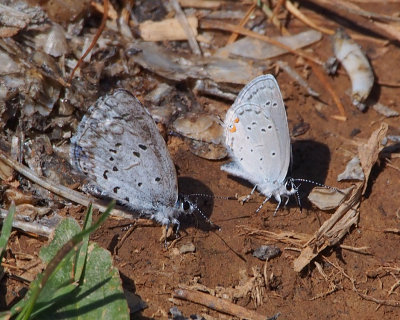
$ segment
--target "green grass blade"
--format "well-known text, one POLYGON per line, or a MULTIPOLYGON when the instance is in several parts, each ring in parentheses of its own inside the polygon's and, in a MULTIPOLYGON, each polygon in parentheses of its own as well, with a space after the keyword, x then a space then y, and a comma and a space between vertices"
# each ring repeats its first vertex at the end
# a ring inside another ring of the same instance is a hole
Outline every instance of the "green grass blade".
POLYGON ((12 203, 9 209, 9 212, 6 218, 4 219, 0 238, 0 261, 2 261, 7 245, 11 233, 13 220, 16 210, 16 208, 14 203, 12 203))
MULTIPOLYGON (((3 224, 0 237, 0 262, 1 262, 4 256, 7 246, 8 241, 11 233, 12 228, 12 224, 16 209, 14 202, 13 201, 10 207, 6 218, 3 220, 3 224)), ((2 266, 0 264, 0 279, 2 279, 4 275, 4 270, 2 266)))
MULTIPOLYGON (((75 261, 75 266, 74 275, 75 281, 80 281, 85 265, 85 264, 87 257, 87 251, 89 243, 89 234, 87 234, 87 235, 83 237, 82 242, 83 242, 76 254, 75 261)), ((92 222, 93 211, 91 206, 89 206, 87 216, 86 214, 85 222, 82 230, 86 230, 91 226, 92 222)))

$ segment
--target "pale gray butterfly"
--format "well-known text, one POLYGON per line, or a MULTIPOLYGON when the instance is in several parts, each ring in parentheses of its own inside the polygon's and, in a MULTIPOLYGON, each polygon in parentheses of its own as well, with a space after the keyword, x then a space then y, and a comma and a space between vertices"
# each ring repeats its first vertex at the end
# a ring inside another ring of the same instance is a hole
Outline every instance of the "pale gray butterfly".
POLYGON ((233 161, 221 166, 221 169, 232 175, 250 181, 254 186, 251 195, 257 188, 266 198, 256 212, 273 196, 278 203, 274 215, 275 215, 284 197, 288 203, 290 195, 297 194, 297 199, 300 205, 297 187, 294 182, 311 180, 287 178, 288 171, 292 156, 290 138, 285 107, 277 81, 272 75, 261 75, 253 80, 243 88, 226 114, 224 125, 225 142, 233 161))
POLYGON ((90 182, 85 189, 96 196, 115 199, 140 215, 151 218, 168 227, 170 223, 180 226, 177 217, 184 212, 193 212, 197 207, 187 199, 179 196, 176 170, 169 154, 166 144, 147 109, 131 94, 127 90, 119 89, 112 94, 99 99, 88 111, 88 115, 84 116, 78 127, 76 134, 71 140, 70 155, 72 164, 89 178, 90 182))

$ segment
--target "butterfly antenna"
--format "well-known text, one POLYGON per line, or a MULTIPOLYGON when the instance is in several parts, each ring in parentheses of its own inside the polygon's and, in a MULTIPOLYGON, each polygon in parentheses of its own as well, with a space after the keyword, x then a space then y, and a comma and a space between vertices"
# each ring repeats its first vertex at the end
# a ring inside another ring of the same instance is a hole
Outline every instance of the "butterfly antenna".
POLYGON ((193 204, 194 209, 198 211, 200 214, 209 224, 218 229, 218 231, 221 231, 221 228, 217 225, 212 222, 202 211, 197 205, 198 204, 193 204))
POLYGON ((190 197, 191 196, 203 198, 219 199, 224 200, 237 200, 236 197, 229 197, 221 196, 217 196, 206 194, 191 194, 187 195, 190 197))
MULTIPOLYGON (((215 227, 219 230, 221 230, 221 228, 212 222, 203 212, 197 205, 196 203, 190 201, 190 203, 194 211, 197 210, 203 218, 206 221, 211 225, 215 227)), ((205 194, 190 194, 185 196, 186 198, 194 196, 197 197, 201 197, 214 198, 216 197, 211 195, 205 194)))
POLYGON ((298 184, 300 185, 296 187, 296 198, 298 205, 300 209, 301 214, 302 212, 302 207, 299 194, 298 190, 301 184, 298 184))
POLYGON ((336 191, 342 194, 345 194, 342 191, 334 187, 328 186, 311 180, 299 178, 292 178, 292 181, 301 182, 303 182, 313 184, 317 186, 325 188, 336 191))

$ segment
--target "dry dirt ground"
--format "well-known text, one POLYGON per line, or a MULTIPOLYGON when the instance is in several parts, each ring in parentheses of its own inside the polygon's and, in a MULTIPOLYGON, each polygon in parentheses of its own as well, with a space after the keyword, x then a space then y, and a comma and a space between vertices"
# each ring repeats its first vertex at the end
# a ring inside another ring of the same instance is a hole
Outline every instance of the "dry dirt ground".
MULTIPOLYGON (((305 200, 310 187, 303 184, 300 189, 304 207, 301 213, 293 198, 286 208, 282 208, 273 216, 276 203, 269 201, 259 213, 254 213, 263 198, 257 195, 242 206, 238 201, 206 198, 199 200, 199 206, 221 230, 216 232, 199 214, 182 218, 180 236, 167 250, 161 240, 162 226, 137 226, 124 241, 118 250, 114 250, 127 231, 123 227, 130 222, 110 219, 92 236, 92 240, 114 253, 114 265, 119 269, 124 287, 140 296, 149 305, 146 309, 134 315, 134 318, 165 318, 170 308, 175 305, 187 318, 192 314, 206 315, 217 318, 231 318, 194 303, 172 299, 172 293, 182 285, 186 286, 229 289, 240 285, 258 269, 267 284, 256 293, 261 299, 258 306, 249 294, 236 300, 237 304, 267 316, 281 312, 280 319, 398 319, 400 315, 400 288, 392 288, 399 280, 400 257, 398 233, 384 233, 384 229, 396 229, 400 228, 399 199, 400 159, 393 158, 390 167, 382 159, 373 169, 367 192, 361 203, 359 222, 344 238, 341 244, 352 247, 368 247, 366 255, 335 246, 326 250, 315 260, 321 265, 326 277, 321 273, 313 262, 300 273, 293 271, 293 261, 300 253, 287 244, 263 241, 245 232, 244 226, 278 233, 286 231, 312 235, 331 214, 317 209, 305 200), (252 251, 263 244, 275 244, 283 252, 266 263, 252 256, 252 251), (362 293, 380 300, 397 301, 397 306, 389 306, 366 300, 355 292, 351 280, 362 293), (187 243, 194 244, 195 252, 182 254, 178 248, 187 243)), ((330 118, 337 112, 331 99, 313 73, 307 80, 313 88, 322 94, 320 99, 328 104, 319 109, 315 108, 322 103, 308 95, 285 73, 281 72, 276 76, 286 103, 290 131, 302 121, 309 123, 309 130, 301 136, 293 138, 293 176, 306 178, 341 188, 352 184, 336 182, 337 175, 343 171, 347 163, 356 153, 356 147, 350 142, 367 138, 384 121, 389 124, 389 134, 400 135, 399 118, 384 118, 370 108, 363 114, 352 106, 347 92, 351 86, 346 74, 342 71, 334 79, 334 89, 342 99, 348 119, 344 122, 330 118), (355 128, 359 132, 355 137, 355 128)), ((253 187, 246 182, 227 176, 219 167, 228 160, 211 161, 195 157, 179 137, 168 137, 168 146, 177 169, 181 194, 202 193, 222 196, 247 195, 253 187)), ((397 44, 383 45, 367 38, 358 42, 369 56, 378 82, 399 82, 398 65, 400 54, 397 44)), ((46 241, 33 239, 21 233, 13 234, 10 245, 15 250, 35 255, 46 241)), ((372 97, 400 112, 398 88, 375 85, 372 97)), ((12 278, 2 280, 1 291, 7 292, 5 302, 10 303, 26 285, 12 278)), ((315 55, 325 59, 331 55, 331 40, 324 35, 324 39, 312 47, 315 55)), ((229 103, 199 96, 200 104, 218 104, 225 109, 229 108, 229 103)), ((281 58, 294 67, 297 59, 289 54, 281 58)), ((82 219, 84 210, 68 212, 78 219, 82 219)))

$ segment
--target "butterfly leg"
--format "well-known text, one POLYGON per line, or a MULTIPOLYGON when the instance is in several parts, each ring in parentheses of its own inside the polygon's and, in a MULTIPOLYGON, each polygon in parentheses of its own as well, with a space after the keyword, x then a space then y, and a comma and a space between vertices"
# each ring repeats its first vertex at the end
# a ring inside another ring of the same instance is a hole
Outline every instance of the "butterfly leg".
POLYGON ((167 241, 169 226, 170 223, 168 222, 166 225, 165 233, 164 242, 164 246, 166 250, 168 247, 167 241))
POLYGON ((290 197, 285 195, 283 196, 286 200, 284 204, 284 206, 287 206, 288 203, 290 198, 288 198, 290 197))
POLYGON ((266 197, 262 203, 258 208, 256 211, 256 213, 258 213, 266 202, 270 199, 270 197, 266 197))
POLYGON ((173 218, 165 224, 165 235, 160 239, 164 238, 164 242, 165 248, 168 248, 167 240, 168 236, 168 232, 170 227, 170 224, 175 225, 176 225, 176 230, 175 234, 177 239, 180 227, 180 223, 177 219, 173 218))
POLYGON ((280 195, 278 194, 279 195, 275 195, 275 198, 278 202, 278 204, 274 212, 273 216, 276 216, 278 210, 281 204, 282 200, 280 195))
POLYGON ((176 225, 176 231, 175 235, 176 233, 176 238, 178 238, 179 231, 180 227, 180 223, 177 219, 173 218, 172 221, 173 224, 176 225))

